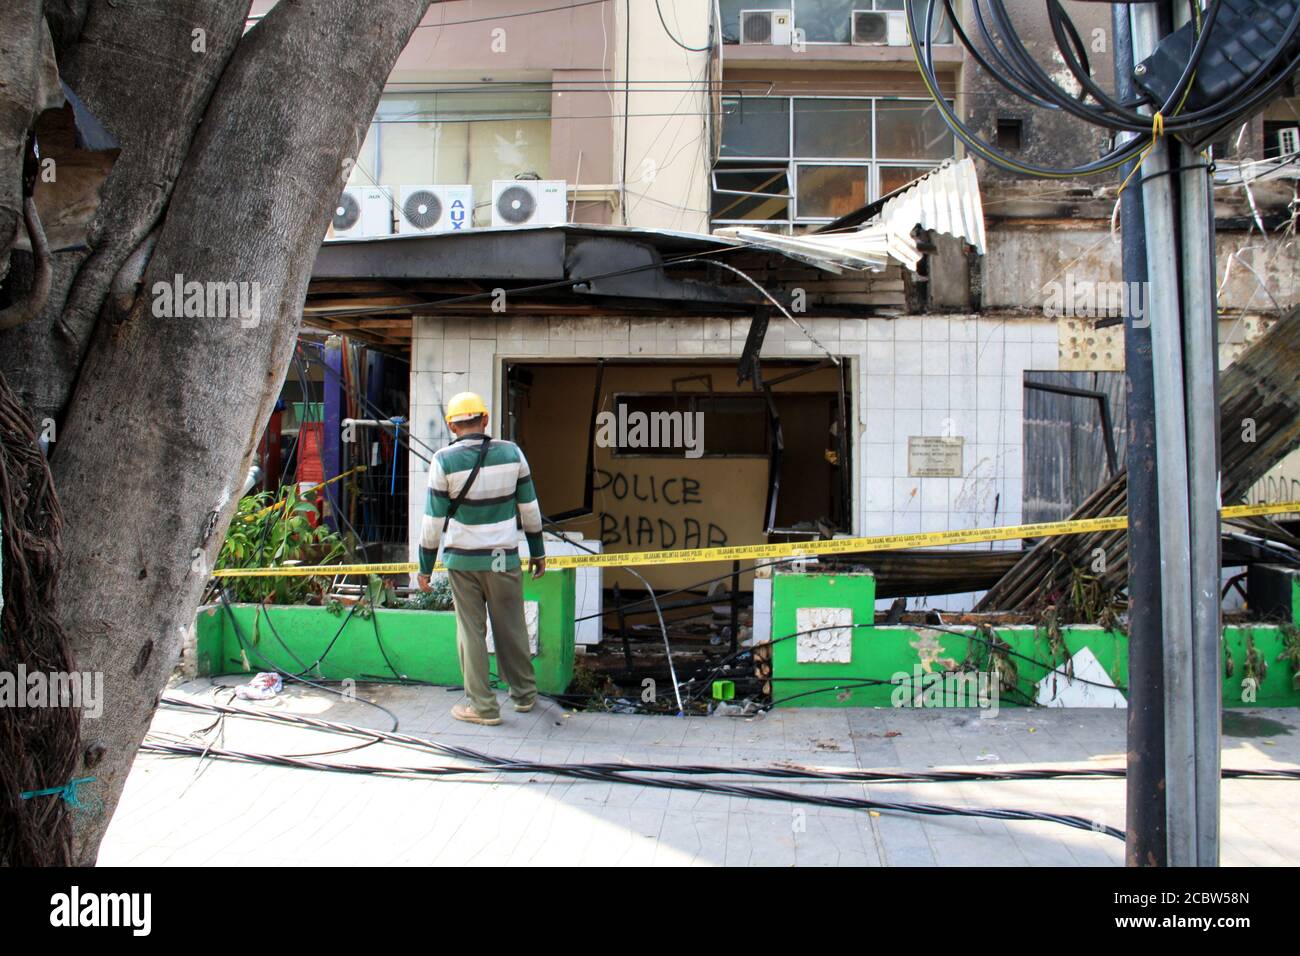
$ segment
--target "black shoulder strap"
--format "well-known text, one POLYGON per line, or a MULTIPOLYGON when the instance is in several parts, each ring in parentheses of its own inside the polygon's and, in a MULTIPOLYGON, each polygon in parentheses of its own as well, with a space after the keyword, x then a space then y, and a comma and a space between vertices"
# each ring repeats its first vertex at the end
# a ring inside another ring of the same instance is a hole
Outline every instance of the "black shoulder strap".
POLYGON ((450 502, 447 514, 445 518, 443 531, 444 535, 453 516, 454 517, 473 484, 485 460, 491 441, 490 437, 483 435, 478 457, 462 488, 455 498, 450 502))

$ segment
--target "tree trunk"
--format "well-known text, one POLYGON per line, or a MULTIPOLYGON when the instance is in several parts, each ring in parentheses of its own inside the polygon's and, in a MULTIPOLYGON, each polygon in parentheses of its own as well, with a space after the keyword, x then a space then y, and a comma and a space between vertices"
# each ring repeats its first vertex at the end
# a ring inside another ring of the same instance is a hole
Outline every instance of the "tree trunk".
POLYGON ((284 0, 242 37, 249 0, 141 0, 92 2, 66 4, 52 31, 63 77, 123 146, 92 229, 91 249, 60 255, 51 305, 41 319, 0 338, 0 363, 38 418, 57 411, 61 420, 51 460, 64 514, 65 561, 57 599, 79 670, 104 674, 104 716, 82 721, 83 775, 93 776, 107 812, 77 830, 76 861, 91 864, 196 607, 238 495, 259 432, 278 393, 296 336, 311 268, 333 205, 357 154, 388 73, 430 0, 284 0), (190 315, 166 293, 178 282, 222 292, 241 282, 257 314, 228 314, 209 299, 190 315), (132 255, 147 239, 153 244, 136 292, 133 268, 145 255, 132 255), (62 319, 74 341, 59 341, 62 319))

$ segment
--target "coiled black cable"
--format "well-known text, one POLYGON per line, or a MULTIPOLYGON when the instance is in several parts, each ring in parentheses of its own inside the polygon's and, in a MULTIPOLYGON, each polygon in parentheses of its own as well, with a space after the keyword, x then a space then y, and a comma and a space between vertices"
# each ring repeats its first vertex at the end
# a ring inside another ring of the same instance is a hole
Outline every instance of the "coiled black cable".
POLYGON ((1176 134, 1196 148, 1224 126, 1262 104, 1300 65, 1300 54, 1286 56, 1300 29, 1300 5, 1285 22, 1278 18, 1277 40, 1255 68, 1238 82, 1231 94, 1196 110, 1184 111, 1198 68, 1210 44, 1224 0, 1210 0, 1203 13, 1199 0, 1186 0, 1196 36, 1186 63, 1163 102, 1149 98, 1123 103, 1100 87, 1092 78, 1084 43, 1060 0, 1046 0, 1048 19, 1060 58, 1080 87, 1077 93, 1062 88, 1035 59, 1016 30, 1003 0, 970 0, 971 14, 983 48, 965 31, 950 0, 904 0, 910 23, 910 43, 922 78, 946 124, 975 154, 1004 169, 1032 176, 1052 178, 1070 178, 1115 170, 1142 154, 1159 133, 1176 134), (940 5, 953 27, 954 36, 976 64, 1002 86, 1034 107, 1068 113, 1090 124, 1115 132, 1139 134, 1123 141, 1097 160, 1070 167, 1050 167, 1023 161, 1000 151, 964 124, 941 94, 933 58, 933 31, 940 5), (1143 106, 1161 118, 1138 111, 1143 106))

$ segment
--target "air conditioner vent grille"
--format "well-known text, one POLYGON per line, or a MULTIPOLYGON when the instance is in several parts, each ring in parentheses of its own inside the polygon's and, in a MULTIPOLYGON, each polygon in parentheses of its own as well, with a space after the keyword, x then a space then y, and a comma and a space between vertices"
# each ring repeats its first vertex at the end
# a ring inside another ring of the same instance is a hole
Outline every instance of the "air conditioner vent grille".
POLYGON ((436 225, 442 217, 442 204, 438 196, 428 190, 418 190, 407 195, 402 205, 402 213, 407 222, 419 229, 428 229, 436 225))
POLYGON ((757 44, 768 44, 772 42, 772 15, 766 11, 757 13, 747 13, 742 16, 742 35, 744 43, 757 44))
POLYGON ((523 187, 516 186, 505 189, 501 192, 497 200, 496 211, 503 221, 513 224, 521 224, 530 221, 536 211, 536 201, 531 191, 523 187))
POLYGON ((344 230, 349 229, 356 225, 360 218, 361 208, 355 197, 347 192, 343 192, 338 200, 332 219, 332 224, 335 230, 344 230))
POLYGON ((889 43, 889 17, 883 13, 872 11, 854 11, 852 25, 852 39, 855 44, 879 44, 883 45, 889 43))

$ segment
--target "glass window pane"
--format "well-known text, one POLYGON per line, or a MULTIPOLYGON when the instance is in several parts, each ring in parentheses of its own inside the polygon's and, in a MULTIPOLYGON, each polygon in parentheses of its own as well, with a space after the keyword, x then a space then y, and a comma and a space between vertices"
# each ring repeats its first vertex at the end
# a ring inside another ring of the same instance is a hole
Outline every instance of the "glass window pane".
POLYGON ((795 28, 801 31, 806 42, 816 42, 849 43, 851 38, 851 17, 853 9, 864 9, 862 0, 796 0, 794 20, 795 28))
POLYGON ((789 155, 789 100, 785 98, 744 97, 724 99, 721 145, 721 157, 785 157, 789 155))
POLYGON ((931 103, 883 99, 876 102, 876 155, 881 158, 912 159, 943 159, 952 157, 954 148, 953 138, 937 108, 931 103))
POLYGON ((869 168, 865 166, 828 166, 800 164, 798 168, 797 189, 797 210, 799 218, 837 218, 861 207, 867 203, 867 185, 869 168))
POLYGON ((789 220, 789 194, 788 169, 784 166, 779 168, 746 168, 732 169, 718 168, 714 173, 715 189, 712 200, 712 217, 716 220, 745 219, 752 220, 789 220), (732 194, 726 190, 770 194, 766 196, 745 196, 732 194))
POLYGON ((508 121, 486 121, 458 124, 445 124, 444 128, 459 125, 468 129, 468 174, 464 180, 473 186, 475 203, 475 224, 489 225, 491 217, 492 180, 511 180, 521 173, 535 174, 543 180, 550 177, 550 148, 551 130, 549 120, 508 121))
POLYGON ((467 163, 466 140, 468 125, 415 122, 383 124, 379 136, 379 182, 386 186, 426 184, 451 184, 467 182, 467 163))
POLYGON ((905 186, 914 180, 926 174, 933 167, 907 167, 887 166, 881 165, 879 169, 880 190, 879 195, 874 198, 879 198, 905 186))
MULTIPOLYGON (((954 40, 952 24, 941 3, 935 3, 933 39, 936 44, 951 44, 954 40)), ((876 0, 876 9, 904 10, 903 0, 876 0)), ((917 4, 916 20, 921 21, 924 4, 917 4)), ((919 37, 924 41, 924 32, 920 30, 919 37)))
POLYGON ((512 179, 520 173, 534 173, 546 179, 550 171, 550 90, 546 87, 497 93, 472 94, 463 92, 426 91, 383 95, 379 104, 373 129, 378 129, 378 181, 385 186, 469 183, 474 187, 477 207, 475 222, 487 225, 492 179, 512 179))
POLYGON ((375 185, 378 181, 375 167, 376 151, 376 143, 380 135, 380 127, 372 123, 368 129, 366 138, 358 154, 346 184, 350 187, 361 187, 375 185))
POLYGON ((821 158, 869 158, 871 154, 871 106, 868 100, 840 99, 817 99, 801 98, 795 100, 795 156, 821 158))
POLYGON ((376 119, 387 122, 416 121, 465 121, 486 118, 540 118, 549 116, 551 95, 549 86, 532 89, 485 93, 427 91, 411 93, 389 93, 382 96, 376 112, 376 119))

